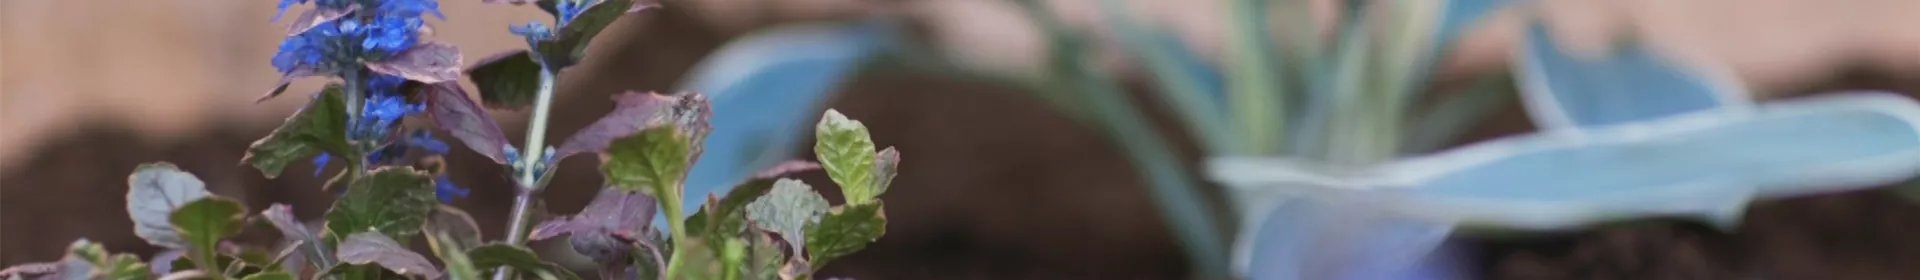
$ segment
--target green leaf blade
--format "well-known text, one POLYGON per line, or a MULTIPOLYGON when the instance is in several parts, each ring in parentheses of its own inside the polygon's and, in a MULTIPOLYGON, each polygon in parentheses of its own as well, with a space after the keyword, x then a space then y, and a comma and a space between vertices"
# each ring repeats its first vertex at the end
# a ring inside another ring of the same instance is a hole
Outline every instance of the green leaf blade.
POLYGON ((482 101, 489 107, 499 109, 516 109, 523 108, 533 103, 538 91, 540 65, 534 59, 528 50, 513 50, 489 56, 466 70, 467 77, 477 86, 482 101))
POLYGON ((793 179, 781 179, 775 183, 770 191, 746 206, 747 220, 762 228, 779 234, 796 249, 803 248, 807 240, 805 226, 818 220, 821 215, 827 212, 829 205, 826 199, 813 191, 812 187, 799 180, 793 179))
POLYGON ((269 179, 274 178, 281 174, 287 164, 311 157, 321 152, 326 152, 346 157, 351 150, 346 140, 346 99, 341 84, 331 84, 322 90, 300 111, 287 119, 268 136, 252 143, 241 161, 259 170, 269 179))
POLYGON ((689 142, 674 126, 666 125, 643 130, 630 136, 618 138, 609 144, 605 155, 607 159, 602 167, 608 181, 618 188, 628 191, 640 191, 665 200, 679 200, 677 193, 679 182, 683 177, 690 161, 689 142))
POLYGON ((820 158, 822 167, 827 171, 830 178, 839 185, 848 204, 861 204, 879 196, 879 188, 875 186, 875 170, 876 152, 867 129, 861 122, 849 119, 836 110, 828 109, 816 127, 816 139, 815 153, 820 158))
POLYGON ((346 194, 336 201, 332 209, 326 214, 327 228, 335 239, 359 232, 374 231, 385 235, 404 238, 418 233, 431 212, 438 203, 432 178, 427 173, 408 167, 389 167, 375 170, 368 175, 352 182, 346 194))
MULTIPOLYGON (((233 199, 217 196, 209 196, 186 204, 169 215, 169 220, 178 234, 191 246, 189 258, 200 268, 216 268, 219 263, 216 247, 220 240, 238 234, 242 229, 247 212, 243 204, 233 199)), ((218 271, 218 269, 203 269, 207 271, 218 271)))
POLYGON ((517 271, 544 280, 577 280, 581 278, 565 268, 553 263, 540 260, 533 252, 523 247, 503 244, 490 244, 471 249, 467 252, 467 256, 477 268, 491 268, 504 266, 513 268, 517 271))
POLYGON ((872 203, 856 205, 852 204, 836 207, 829 212, 817 223, 806 225, 807 242, 804 246, 807 250, 812 267, 816 270, 835 259, 858 251, 885 234, 886 220, 882 200, 876 200, 872 203))

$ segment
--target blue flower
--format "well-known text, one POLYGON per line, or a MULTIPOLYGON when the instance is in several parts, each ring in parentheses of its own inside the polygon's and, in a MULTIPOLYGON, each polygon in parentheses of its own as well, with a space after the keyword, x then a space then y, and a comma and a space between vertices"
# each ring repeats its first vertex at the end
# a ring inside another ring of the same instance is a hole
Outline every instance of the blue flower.
POLYGON ((509 30, 511 33, 525 38, 531 44, 540 41, 550 40, 553 36, 551 28, 537 21, 531 21, 524 25, 510 25, 509 30))
POLYGON ((320 176, 330 160, 332 154, 323 152, 313 158, 312 162, 315 166, 314 175, 316 177, 320 176))
POLYGON ((284 39, 271 61, 272 65, 281 73, 289 73, 299 68, 308 67, 320 68, 331 64, 329 58, 340 57, 337 53, 334 43, 344 30, 351 31, 358 28, 352 24, 341 24, 337 21, 321 23, 302 33, 284 39))
POLYGON ((588 7, 592 5, 582 2, 590 0, 559 0, 556 7, 559 12, 557 26, 564 26, 570 22, 588 7))
POLYGON ((434 0, 383 0, 376 8, 378 15, 385 17, 414 18, 419 18, 425 14, 430 13, 441 19, 445 19, 444 15, 438 10, 438 3, 434 0))
POLYGON ((410 104, 405 101, 405 97, 398 95, 376 95, 368 97, 362 111, 361 120, 353 130, 356 139, 384 139, 390 129, 403 117, 426 110, 424 104, 410 104))
POLYGON ((446 176, 442 174, 435 182, 436 196, 444 203, 451 203, 454 198, 464 198, 470 195, 470 190, 456 185, 446 176))
POLYGON ((417 44, 419 40, 419 31, 424 25, 424 21, 417 17, 403 17, 381 16, 373 19, 371 23, 367 24, 360 43, 361 50, 376 60, 385 56, 404 52, 417 44))
POLYGON ((450 149, 446 143, 434 137, 429 130, 417 130, 408 137, 406 144, 410 146, 422 149, 431 154, 440 155, 446 154, 450 149))

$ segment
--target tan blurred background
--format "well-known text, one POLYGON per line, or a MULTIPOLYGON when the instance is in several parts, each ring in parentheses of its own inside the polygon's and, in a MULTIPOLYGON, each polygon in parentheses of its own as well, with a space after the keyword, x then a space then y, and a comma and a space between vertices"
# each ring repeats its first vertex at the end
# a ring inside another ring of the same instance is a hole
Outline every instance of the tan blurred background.
MULTIPOLYGON (((283 32, 283 25, 268 22, 277 1, 0 0, 0 149, 1 215, 0 265, 48 259, 73 238, 107 239, 114 250, 147 250, 130 236, 120 203, 126 171, 139 162, 173 160, 205 179, 219 193, 249 198, 255 210, 275 201, 315 201, 321 195, 296 164, 282 180, 270 181, 235 165, 246 143, 263 135, 305 100, 285 97, 256 105, 250 101, 277 78, 268 62, 283 32)), ((869 73, 833 104, 873 125, 877 142, 901 146, 912 162, 888 199, 906 202, 889 214, 898 220, 874 251, 849 259, 847 275, 902 279, 944 278, 1101 279, 1163 278, 1182 274, 1178 253, 1158 220, 1141 188, 1115 153, 1096 132, 1074 124, 1013 90, 920 75, 869 73), (1023 141, 979 136, 1009 133, 1038 135, 1023 141)), ((1818 89, 1863 87, 1920 90, 1920 0, 1546 0, 1538 2, 1555 26, 1572 33, 1564 42, 1591 47, 1609 34, 1637 25, 1657 45, 1690 59, 1726 67, 1767 97, 1801 94, 1818 89)), ((978 66, 1011 71, 1030 70, 1039 52, 1037 34, 1008 2, 983 0, 667 0, 667 9, 624 19, 597 41, 587 63, 570 71, 560 85, 562 113, 553 130, 563 136, 605 111, 604 96, 625 89, 670 90, 682 71, 726 39, 755 28, 783 22, 884 13, 904 13, 925 26, 926 37, 978 66)), ((468 60, 523 45, 505 27, 545 17, 534 8, 479 4, 480 0, 441 0, 448 21, 435 21, 435 40, 459 44, 468 60)), ((1441 75, 1460 76, 1499 69, 1518 28, 1519 10, 1509 9, 1478 25, 1441 75)), ((1135 13, 1168 23, 1210 55, 1220 42, 1219 0, 1132 0, 1135 13)), ((462 183, 478 190, 464 208, 495 208, 506 200, 497 167, 458 167, 462 183)), ((1100 33, 1091 0, 1050 0, 1069 19, 1100 33)), ((556 212, 571 212, 591 193, 558 189, 550 197, 556 212)), ((495 112, 516 140, 522 134, 520 112, 495 112)), ((474 210, 485 228, 496 231, 504 209, 474 210)), ((597 179, 590 171, 568 172, 561 177, 587 186, 597 179)), ((1527 128, 1509 118, 1488 134, 1509 133, 1527 128)), ((1896 223, 1920 225, 1920 214, 1887 218, 1896 223)), ((309 92, 322 82, 297 82, 291 92, 309 92)), ((302 217, 314 217, 322 207, 299 203, 302 217)), ((1323 11, 1331 11, 1332 0, 1316 0, 1323 11)))

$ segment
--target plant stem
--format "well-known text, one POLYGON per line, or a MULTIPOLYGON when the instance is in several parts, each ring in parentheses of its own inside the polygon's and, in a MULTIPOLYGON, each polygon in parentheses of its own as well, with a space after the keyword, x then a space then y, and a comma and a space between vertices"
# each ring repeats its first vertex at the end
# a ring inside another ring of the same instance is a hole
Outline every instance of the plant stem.
MULTIPOLYGON (((544 138, 551 109, 555 79, 555 72, 544 67, 540 72, 539 85, 532 115, 529 121, 526 139, 525 152, 521 158, 519 173, 516 177, 519 188, 510 214, 506 242, 511 245, 522 245, 525 241, 527 228, 531 218, 531 207, 534 198, 544 186, 536 176, 540 174, 539 165, 544 157, 544 138)), ((513 271, 507 267, 501 267, 496 272, 494 280, 512 279, 513 271)))

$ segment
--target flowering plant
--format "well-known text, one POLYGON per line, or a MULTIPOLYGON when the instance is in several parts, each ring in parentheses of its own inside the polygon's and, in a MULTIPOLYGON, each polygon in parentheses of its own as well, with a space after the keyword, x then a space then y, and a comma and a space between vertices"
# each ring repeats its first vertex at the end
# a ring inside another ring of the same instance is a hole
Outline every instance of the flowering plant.
POLYGON ((444 19, 435 0, 280 0, 276 21, 297 5, 313 6, 295 17, 271 64, 283 76, 261 100, 275 98, 296 78, 327 77, 333 80, 269 135, 252 144, 242 161, 272 179, 297 160, 314 162, 316 177, 332 162, 346 166, 322 186, 339 194, 317 230, 303 225, 289 205, 275 204, 256 215, 236 200, 208 192, 202 181, 166 162, 139 165, 129 178, 128 209, 139 237, 169 250, 147 261, 130 254, 111 254, 98 244, 80 239, 59 262, 22 265, 0 272, 11 280, 38 274, 43 279, 393 279, 516 279, 580 279, 573 272, 542 259, 524 246, 527 241, 566 237, 574 250, 593 259, 606 279, 805 279, 830 261, 861 249, 884 234, 886 219, 881 198, 896 173, 900 153, 891 148, 876 150, 864 125, 830 109, 815 127, 817 161, 788 160, 753 174, 721 179, 734 186, 722 196, 711 194, 690 216, 682 209, 689 172, 706 149, 713 111, 706 95, 694 91, 675 94, 628 92, 614 96, 614 111, 553 147, 543 144, 555 77, 584 58, 589 41, 622 15, 659 6, 637 0, 564 0, 504 1, 516 5, 532 4, 554 16, 552 27, 537 21, 508 28, 527 40, 529 48, 497 54, 465 68, 457 47, 428 40, 427 16, 444 19), (486 241, 467 212, 445 204, 469 193, 444 173, 449 144, 434 136, 436 129, 487 159, 511 167, 517 194, 504 240, 486 241), (605 183, 589 206, 575 215, 535 222, 532 208, 562 158, 597 153, 605 183), (515 148, 480 104, 496 109, 532 109, 526 145, 515 148), (271 225, 285 237, 276 250, 226 242, 252 223, 271 225), (823 169, 847 197, 836 207, 802 181, 782 176, 823 169), (406 246, 422 236, 439 265, 406 246), (458 82, 464 76, 477 85, 481 102, 475 102, 458 82), (654 223, 656 211, 664 212, 664 233, 654 223))

